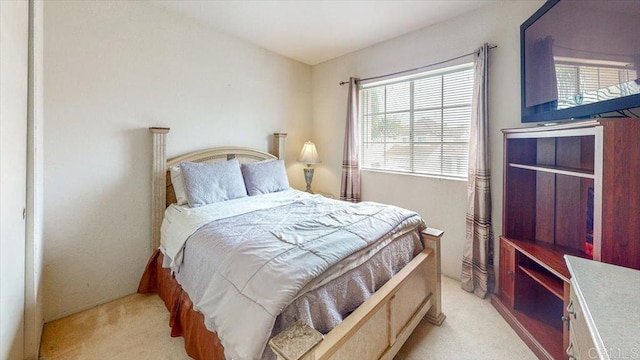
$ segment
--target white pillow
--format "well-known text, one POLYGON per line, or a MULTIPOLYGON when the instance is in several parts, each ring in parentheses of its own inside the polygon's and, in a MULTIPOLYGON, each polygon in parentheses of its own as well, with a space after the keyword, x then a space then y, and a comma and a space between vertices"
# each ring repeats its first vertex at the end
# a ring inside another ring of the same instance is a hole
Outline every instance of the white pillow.
POLYGON ((170 173, 171 179, 173 186, 174 192, 176 196, 177 201, 177 205, 186 205, 188 202, 186 195, 186 192, 183 178, 181 170, 179 166, 175 166, 170 168, 170 173))

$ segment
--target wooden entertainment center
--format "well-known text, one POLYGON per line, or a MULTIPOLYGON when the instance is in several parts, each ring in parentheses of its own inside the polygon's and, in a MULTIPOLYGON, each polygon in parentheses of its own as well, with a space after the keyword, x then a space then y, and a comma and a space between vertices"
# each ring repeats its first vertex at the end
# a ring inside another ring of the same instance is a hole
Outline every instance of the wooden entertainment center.
POLYGON ((492 296, 492 303, 501 314, 539 358, 559 359, 568 358, 565 352, 569 344, 568 307, 570 290, 570 275, 562 256, 567 254, 640 270, 640 119, 617 118, 613 119, 598 119, 547 126, 504 129, 504 175, 503 226, 499 249, 499 293, 492 296))

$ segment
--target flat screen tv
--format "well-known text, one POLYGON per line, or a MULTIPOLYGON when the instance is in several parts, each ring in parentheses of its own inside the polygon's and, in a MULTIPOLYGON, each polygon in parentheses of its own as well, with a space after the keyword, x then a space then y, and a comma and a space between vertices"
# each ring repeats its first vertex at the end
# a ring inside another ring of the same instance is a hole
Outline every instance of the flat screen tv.
POLYGON ((565 120, 594 117, 607 113, 618 112, 630 116, 634 113, 626 110, 640 107, 640 0, 549 0, 521 26, 521 80, 522 122, 535 122, 565 120))

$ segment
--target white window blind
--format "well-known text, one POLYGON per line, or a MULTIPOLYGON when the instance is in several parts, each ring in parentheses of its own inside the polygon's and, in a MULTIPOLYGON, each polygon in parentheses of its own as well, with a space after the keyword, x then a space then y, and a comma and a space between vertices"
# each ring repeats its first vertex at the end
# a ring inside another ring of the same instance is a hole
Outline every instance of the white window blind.
POLYGON ((622 67, 605 67, 591 66, 568 63, 556 62, 555 67, 556 71, 558 94, 558 109, 563 109, 573 107, 578 105, 587 104, 634 94, 634 88, 627 84, 637 78, 636 71, 622 67))
POLYGON ((466 178, 468 171, 468 153, 473 85, 473 73, 472 64, 467 64, 406 80, 377 85, 363 86, 361 93, 361 124, 362 144, 361 157, 363 169, 368 169, 461 178, 466 178))

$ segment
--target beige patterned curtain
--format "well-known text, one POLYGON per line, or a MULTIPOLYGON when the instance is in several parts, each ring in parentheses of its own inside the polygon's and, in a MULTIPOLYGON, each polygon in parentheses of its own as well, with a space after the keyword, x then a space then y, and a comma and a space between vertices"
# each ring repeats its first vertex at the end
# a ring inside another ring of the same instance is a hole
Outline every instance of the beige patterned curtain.
POLYGON ((488 76, 488 44, 484 44, 475 54, 474 69, 474 89, 472 107, 471 129, 469 151, 469 167, 467 191, 466 240, 464 250, 461 280, 463 289, 483 298, 494 290, 495 278, 493 264, 493 238, 491 216, 490 169, 488 135, 487 88, 488 76))
POLYGON ((351 77, 349 83, 348 103, 345 134, 343 155, 342 176, 340 199, 352 202, 359 202, 361 199, 360 186, 360 169, 359 156, 360 138, 359 115, 359 79, 351 77))

